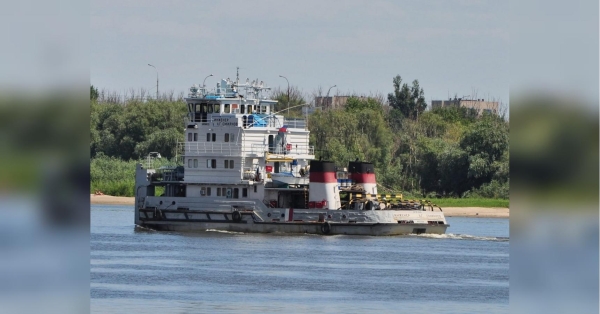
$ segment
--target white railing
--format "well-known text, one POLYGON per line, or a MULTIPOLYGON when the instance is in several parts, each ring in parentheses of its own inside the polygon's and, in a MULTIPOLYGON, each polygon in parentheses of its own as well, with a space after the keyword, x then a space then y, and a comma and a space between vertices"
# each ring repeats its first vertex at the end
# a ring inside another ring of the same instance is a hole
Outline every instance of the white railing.
POLYGON ((178 148, 186 154, 199 154, 210 153, 221 154, 227 156, 241 156, 243 151, 241 145, 234 143, 227 143, 205 142, 178 142, 178 148))
POLYGON ((302 119, 291 119, 285 118, 283 124, 290 128, 296 128, 305 129, 306 127, 306 120, 302 119))
POLYGON ((314 155, 314 146, 308 145, 302 145, 292 144, 288 147, 287 145, 283 147, 279 146, 268 147, 268 145, 264 144, 252 144, 251 147, 250 153, 253 154, 261 155, 267 152, 274 154, 285 155, 314 155))

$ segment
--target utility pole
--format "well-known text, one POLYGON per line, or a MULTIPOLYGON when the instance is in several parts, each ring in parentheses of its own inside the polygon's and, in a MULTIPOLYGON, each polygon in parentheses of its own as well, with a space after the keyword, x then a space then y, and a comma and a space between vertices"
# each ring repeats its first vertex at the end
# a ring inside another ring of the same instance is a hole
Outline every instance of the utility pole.
POLYGON ((147 64, 150 66, 154 68, 155 68, 157 76, 156 93, 156 100, 158 100, 159 94, 159 82, 158 71, 156 67, 150 64, 147 64))
POLYGON ((290 88, 288 79, 284 76, 280 75, 278 76, 286 79, 287 85, 287 114, 289 117, 289 113, 290 97, 290 88))
MULTIPOLYGON (((327 95, 326 93, 326 98, 324 99, 328 99, 328 97, 330 90, 334 87, 336 87, 336 85, 331 86, 328 90, 327 95)), ((332 102, 333 104, 333 101, 332 102)))

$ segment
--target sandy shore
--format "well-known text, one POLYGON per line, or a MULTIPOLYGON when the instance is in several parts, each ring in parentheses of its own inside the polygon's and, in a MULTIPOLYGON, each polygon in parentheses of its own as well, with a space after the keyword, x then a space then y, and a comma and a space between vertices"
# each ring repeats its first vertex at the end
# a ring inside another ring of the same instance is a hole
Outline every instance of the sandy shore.
POLYGON ((135 201, 135 197, 120 197, 105 195, 100 195, 90 194, 90 198, 91 204, 115 205, 133 205, 135 201))
MULTIPOLYGON (((494 208, 472 207, 448 207, 442 208, 446 217, 470 217, 493 218, 509 218, 509 208, 494 208)), ((106 195, 97 195, 91 194, 90 196, 91 204, 120 205, 134 205, 134 197, 118 197, 106 195)))

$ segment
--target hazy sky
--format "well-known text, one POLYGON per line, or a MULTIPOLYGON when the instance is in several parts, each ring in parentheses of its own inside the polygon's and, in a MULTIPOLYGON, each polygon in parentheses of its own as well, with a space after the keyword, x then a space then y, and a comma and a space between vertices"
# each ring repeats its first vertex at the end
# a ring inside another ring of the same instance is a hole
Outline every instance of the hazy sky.
POLYGON ((350 94, 388 93, 393 91, 392 78, 398 74, 408 83, 418 79, 428 102, 432 99, 446 99, 448 95, 471 96, 475 90, 478 98, 493 98, 509 103, 509 1, 386 1, 382 0, 318 1, 168 1, 140 0, 96 1, 91 2, 91 85, 118 92, 142 87, 155 92, 156 72, 147 63, 155 65, 159 71, 160 90, 187 91, 192 84, 201 84, 206 74, 216 75, 207 79, 207 85, 214 86, 219 78, 235 78, 236 65, 240 67, 240 79, 263 79, 269 86, 286 88, 286 81, 278 76, 285 75, 291 83, 309 94, 321 86, 325 93, 330 86, 337 85, 330 94, 350 94))

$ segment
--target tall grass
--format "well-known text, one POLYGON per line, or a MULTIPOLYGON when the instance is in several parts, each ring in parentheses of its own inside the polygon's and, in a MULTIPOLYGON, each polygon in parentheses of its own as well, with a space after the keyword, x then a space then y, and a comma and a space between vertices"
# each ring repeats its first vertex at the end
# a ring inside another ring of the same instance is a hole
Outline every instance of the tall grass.
MULTIPOLYGON (((118 196, 135 196, 134 188, 135 182, 135 168, 137 163, 141 163, 145 166, 145 160, 140 161, 136 160, 125 161, 120 159, 103 155, 100 155, 95 158, 91 159, 90 164, 90 194, 99 191, 107 195, 118 196)), ((165 165, 170 165, 174 162, 164 159, 160 159, 154 161, 154 167, 159 167, 165 165)))
POLYGON ((444 207, 498 207, 509 208, 509 199, 478 198, 441 198, 439 199, 430 199, 433 203, 443 208, 444 207))

